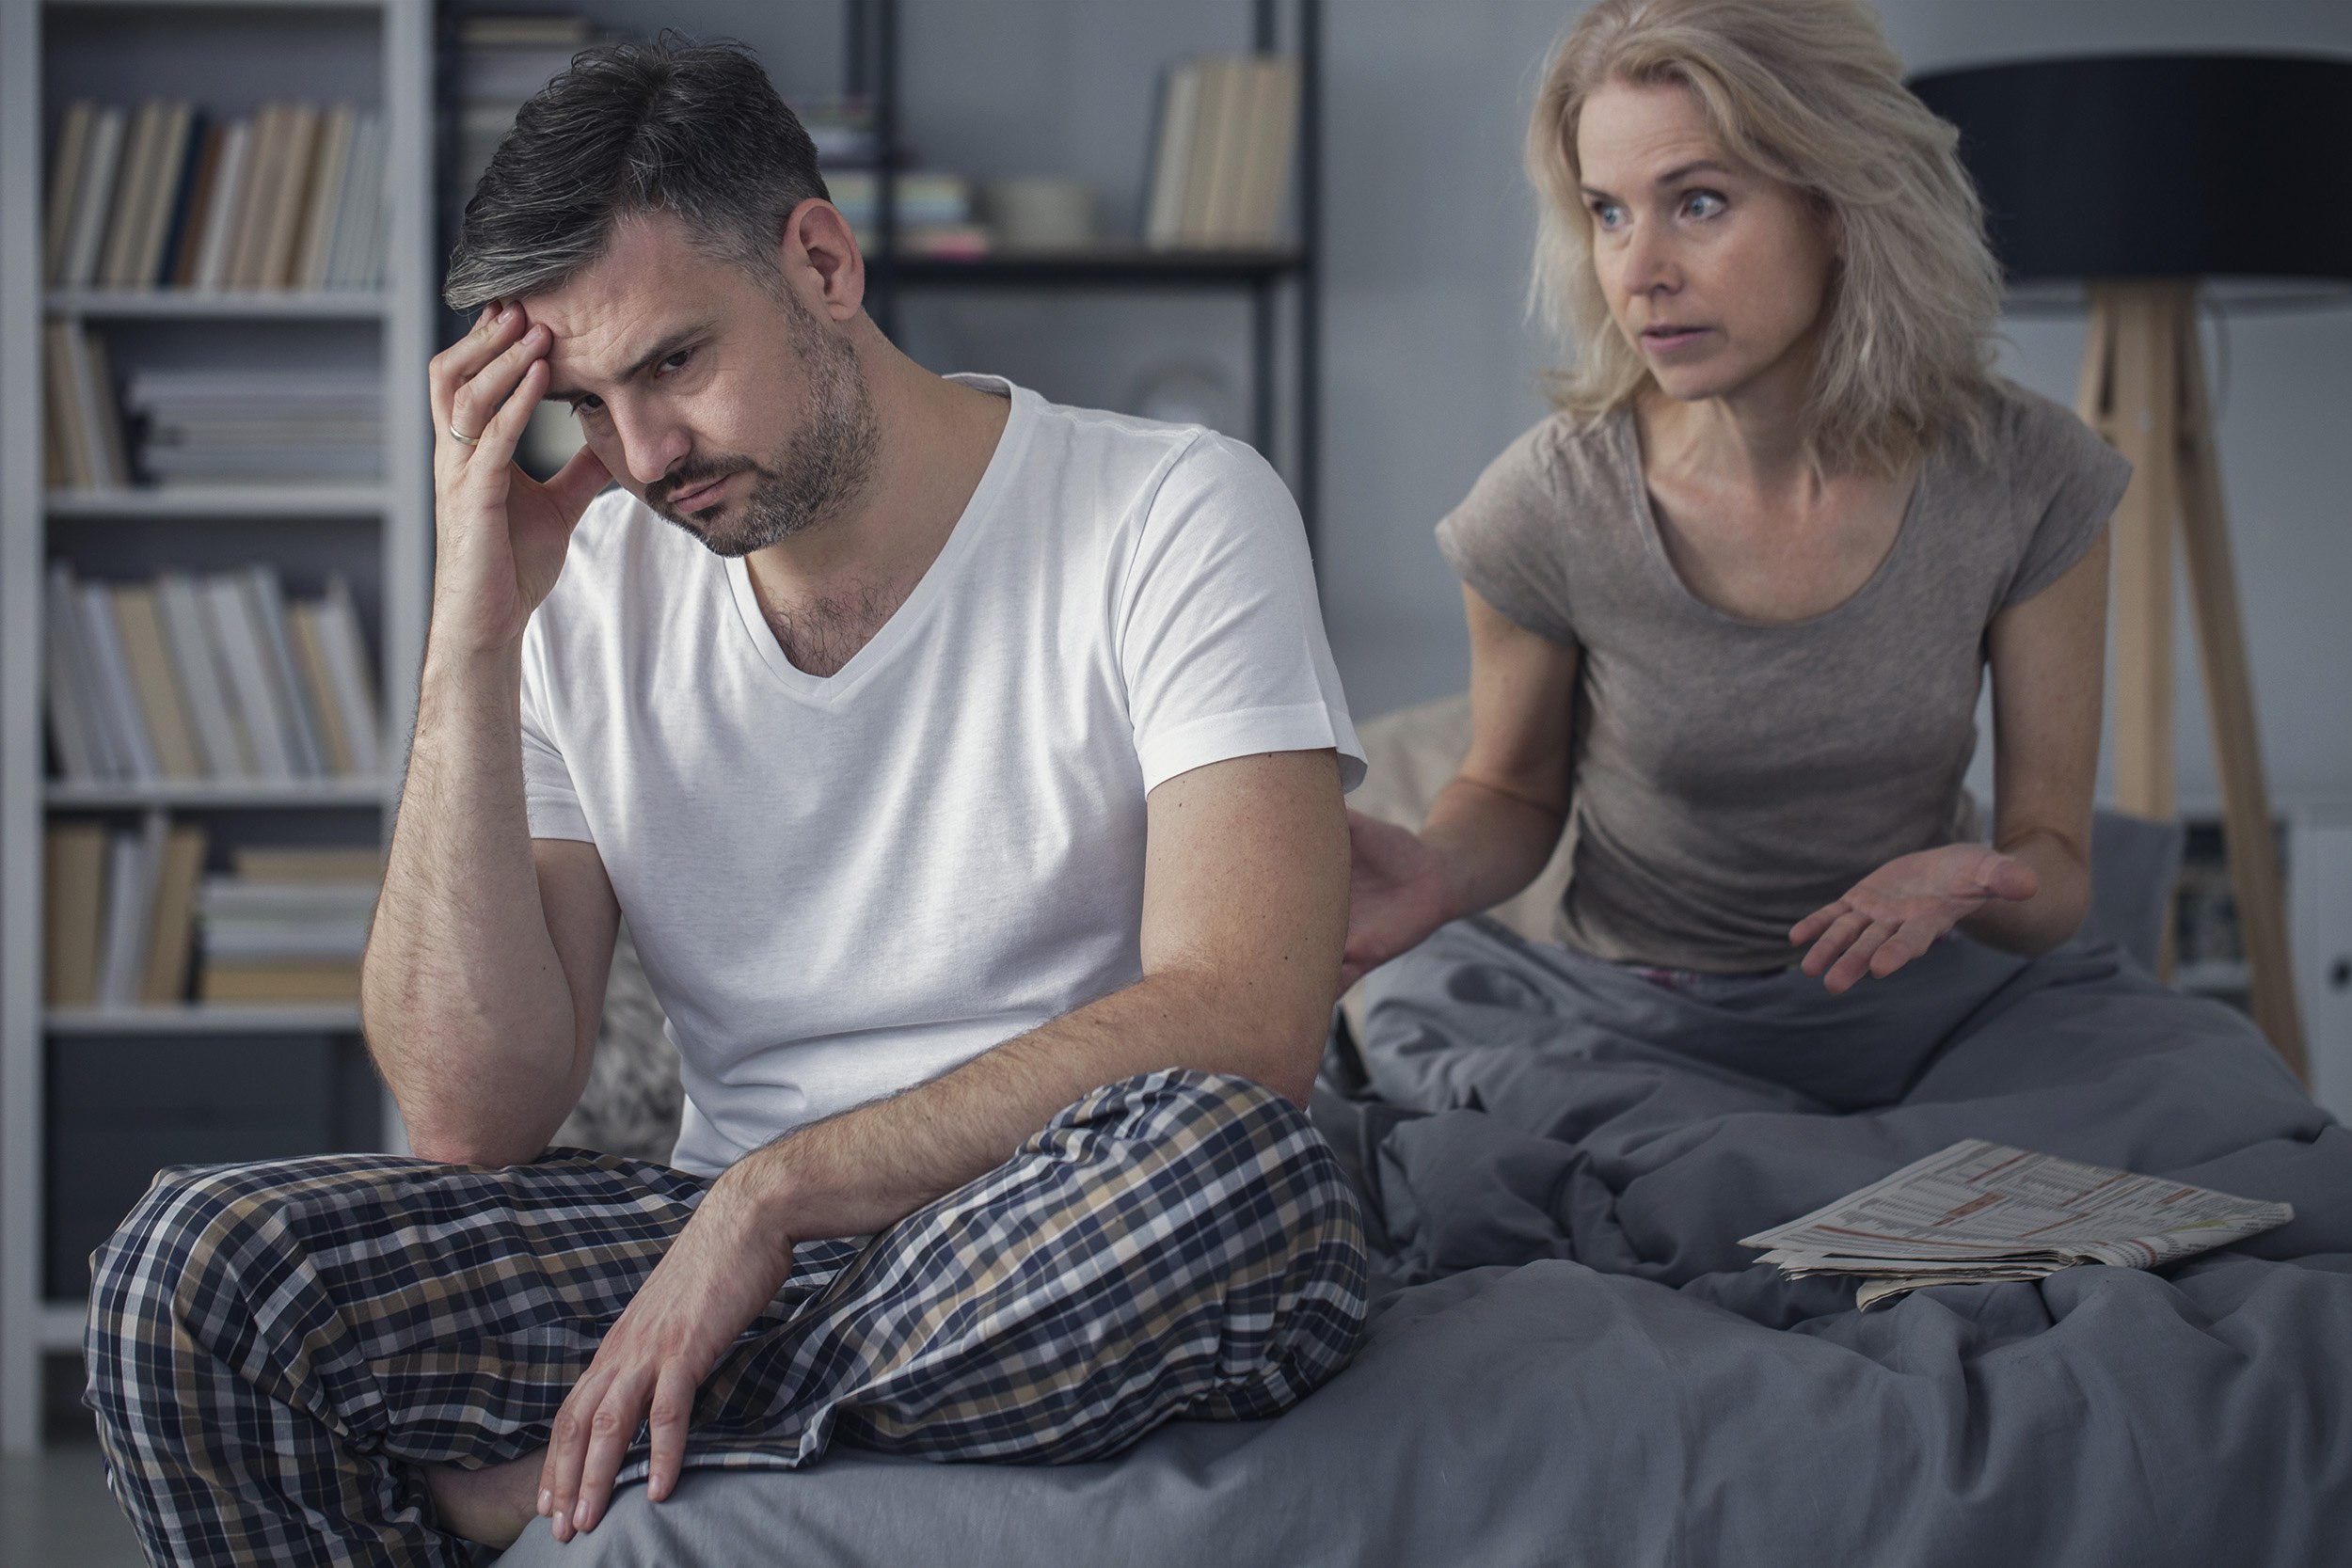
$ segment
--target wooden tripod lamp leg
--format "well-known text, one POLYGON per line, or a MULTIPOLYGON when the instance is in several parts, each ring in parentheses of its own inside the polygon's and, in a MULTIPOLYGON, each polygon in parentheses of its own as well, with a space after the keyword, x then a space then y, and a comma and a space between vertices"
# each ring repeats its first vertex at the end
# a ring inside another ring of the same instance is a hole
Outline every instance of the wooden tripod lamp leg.
POLYGON ((2193 305, 2186 305, 2175 336, 2181 346, 2182 411, 2179 455, 2182 537, 2223 805, 2225 843, 2249 975, 2250 999, 2256 1022, 2297 1076, 2309 1083, 2309 1069, 2292 974, 2278 848, 2259 740, 2250 670, 2193 305))
POLYGON ((2223 503, 2190 283, 2094 282, 2077 413, 2134 464, 2134 476, 2113 521, 2112 647, 2117 803, 2124 812, 2165 821, 2176 817, 2173 656, 2173 523, 2179 520, 2223 801, 2225 839, 2246 953, 2255 1022, 2299 1077, 2309 1075, 2292 978, 2277 847, 2259 744, 2242 615, 2223 503))
POLYGON ((2117 806, 2133 815, 2164 821, 2175 819, 2175 702, 2173 673, 2175 460, 2179 402, 2176 298, 2186 300, 2186 285, 2132 282, 2091 285, 2091 323, 2077 413, 2133 464, 2133 479, 2113 517, 2111 641, 2117 806))

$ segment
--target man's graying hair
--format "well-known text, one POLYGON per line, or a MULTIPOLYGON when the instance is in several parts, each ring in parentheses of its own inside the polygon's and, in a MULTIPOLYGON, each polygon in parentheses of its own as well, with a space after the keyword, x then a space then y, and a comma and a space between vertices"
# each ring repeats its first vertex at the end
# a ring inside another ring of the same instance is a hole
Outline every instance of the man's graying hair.
POLYGON ((680 220, 706 254, 741 268, 771 288, 782 288, 776 249, 788 216, 804 199, 828 197, 813 143, 746 46, 730 41, 697 42, 666 31, 652 42, 626 42, 587 49, 559 76, 523 104, 469 202, 443 291, 450 309, 467 314, 494 300, 532 295, 558 288, 602 255, 617 222, 642 214, 665 211, 680 220))

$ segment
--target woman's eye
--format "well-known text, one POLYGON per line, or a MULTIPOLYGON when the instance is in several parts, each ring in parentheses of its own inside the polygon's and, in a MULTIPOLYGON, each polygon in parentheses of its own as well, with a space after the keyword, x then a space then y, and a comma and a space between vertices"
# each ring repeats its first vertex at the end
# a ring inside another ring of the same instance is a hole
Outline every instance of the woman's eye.
POLYGON ((1685 203, 1686 213, 1694 217, 1705 218, 1714 216, 1726 207, 1725 199, 1719 194, 1702 191, 1691 193, 1685 203))
POLYGON ((1592 207, 1596 220, 1603 230, 1613 230, 1618 227, 1623 219, 1623 208, 1617 204, 1611 202, 1595 202, 1592 207))

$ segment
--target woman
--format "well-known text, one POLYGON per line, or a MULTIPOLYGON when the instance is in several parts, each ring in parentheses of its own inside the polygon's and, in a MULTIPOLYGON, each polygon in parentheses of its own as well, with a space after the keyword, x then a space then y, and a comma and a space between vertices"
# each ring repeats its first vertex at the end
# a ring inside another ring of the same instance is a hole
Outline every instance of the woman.
MULTIPOLYGON (((1868 977, 1923 989, 1955 932, 2015 955, 2042 954, 2074 934, 2089 906, 2089 842, 2103 680, 2108 518, 2129 468, 2068 412, 1995 377, 1988 368, 1999 282, 1952 132, 1901 88, 1899 63, 1861 0, 1601 0, 1566 37, 1550 65, 1528 135, 1528 166, 1544 202, 1537 297, 1577 346, 1552 415, 1505 450, 1438 531, 1463 586, 1472 649, 1472 744, 1418 834, 1358 816, 1350 978, 1525 887, 1569 832, 1575 855, 1559 929, 1571 954, 1719 996, 1761 987, 1783 1015, 1882 1014, 1885 1004, 1846 994, 1868 977), (1988 847, 1963 788, 1987 664, 1995 722, 1995 813, 1988 847)), ((2013 961, 1961 984, 1979 996, 2013 961)))

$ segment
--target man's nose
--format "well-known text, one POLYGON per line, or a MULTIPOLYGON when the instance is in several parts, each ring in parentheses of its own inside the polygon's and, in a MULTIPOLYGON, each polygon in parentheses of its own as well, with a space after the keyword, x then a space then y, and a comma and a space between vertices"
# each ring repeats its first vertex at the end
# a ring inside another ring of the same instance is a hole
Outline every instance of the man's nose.
POLYGON ((649 486, 662 479, 691 446, 684 431, 673 422, 642 415, 632 417, 616 414, 615 425, 622 448, 623 460, 631 478, 642 486, 649 486))

